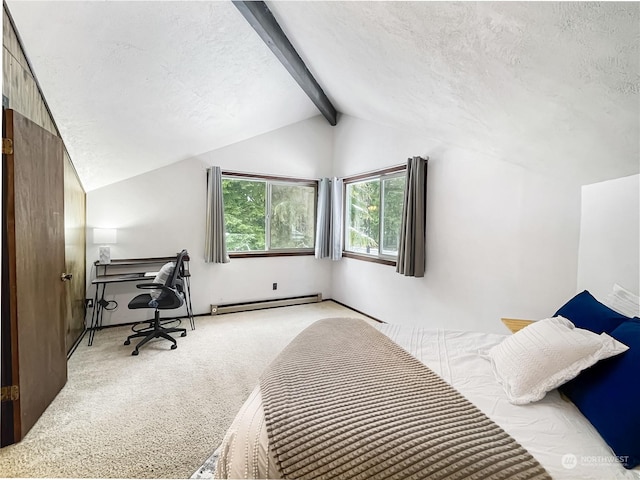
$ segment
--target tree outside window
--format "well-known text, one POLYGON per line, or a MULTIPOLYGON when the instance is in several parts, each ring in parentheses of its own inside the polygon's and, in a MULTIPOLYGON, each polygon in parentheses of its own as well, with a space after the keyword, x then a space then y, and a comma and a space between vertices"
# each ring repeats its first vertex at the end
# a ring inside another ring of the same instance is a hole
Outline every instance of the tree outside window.
POLYGON ((345 184, 346 213, 345 218, 345 251, 378 257, 393 257, 397 256, 405 183, 405 173, 387 174, 345 184))
POLYGON ((238 178, 229 176, 222 179, 224 204, 227 251, 232 252, 263 252, 313 249, 315 238, 316 183, 293 182, 238 178))

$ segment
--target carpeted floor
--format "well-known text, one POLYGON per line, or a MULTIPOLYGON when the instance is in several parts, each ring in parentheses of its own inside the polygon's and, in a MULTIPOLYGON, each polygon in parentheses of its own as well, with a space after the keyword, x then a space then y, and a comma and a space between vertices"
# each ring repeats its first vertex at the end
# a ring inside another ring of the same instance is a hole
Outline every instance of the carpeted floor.
POLYGON ((93 347, 87 347, 85 339, 68 363, 68 383, 21 443, 0 449, 0 477, 133 478, 189 478, 216 449, 236 413, 255 385, 262 370, 295 335, 316 320, 329 317, 364 317, 331 301, 321 303, 196 318, 196 329, 183 338, 178 337, 178 349, 170 350, 168 341, 156 340, 141 349, 139 356, 130 356, 133 346, 124 346, 123 341, 130 332, 130 327, 108 328, 97 333, 93 347))

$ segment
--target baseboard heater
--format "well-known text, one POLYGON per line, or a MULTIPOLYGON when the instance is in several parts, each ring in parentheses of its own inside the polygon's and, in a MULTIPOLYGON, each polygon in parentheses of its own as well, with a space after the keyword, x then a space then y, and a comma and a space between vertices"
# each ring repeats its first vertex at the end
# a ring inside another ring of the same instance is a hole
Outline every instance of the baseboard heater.
POLYGON ((279 307, 321 302, 322 300, 322 293, 310 295, 257 301, 230 304, 216 305, 211 304, 210 315, 217 315, 227 313, 239 312, 279 307))

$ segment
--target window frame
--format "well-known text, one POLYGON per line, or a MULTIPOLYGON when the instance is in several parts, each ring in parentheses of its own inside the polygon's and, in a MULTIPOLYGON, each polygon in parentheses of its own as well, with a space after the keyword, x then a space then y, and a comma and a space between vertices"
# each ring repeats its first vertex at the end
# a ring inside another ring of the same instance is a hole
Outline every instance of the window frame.
POLYGON ((253 258, 315 255, 315 247, 304 248, 270 249, 271 237, 270 239, 271 195, 272 185, 307 186, 314 188, 314 212, 313 217, 314 233, 313 242, 315 246, 317 222, 318 181, 314 179, 308 179, 287 177, 229 171, 223 170, 221 173, 223 179, 254 181, 264 182, 266 187, 265 196, 265 250, 247 251, 228 251, 229 258, 253 258))
POLYGON ((405 164, 343 178, 343 235, 342 242, 343 248, 342 253, 343 257, 387 265, 396 266, 397 262, 397 255, 389 255, 382 252, 382 247, 384 232, 384 180, 406 176, 407 165, 405 164), (350 221, 347 192, 348 185, 372 180, 378 180, 380 183, 380 196, 379 200, 380 204, 379 213, 379 246, 377 254, 369 254, 347 250, 347 234, 350 221))

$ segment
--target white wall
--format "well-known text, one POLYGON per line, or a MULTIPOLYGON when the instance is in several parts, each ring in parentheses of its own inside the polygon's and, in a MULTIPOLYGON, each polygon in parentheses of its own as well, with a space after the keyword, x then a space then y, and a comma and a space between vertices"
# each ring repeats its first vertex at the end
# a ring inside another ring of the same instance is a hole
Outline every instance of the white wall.
MULTIPOLYGON (((90 231, 94 227, 114 227, 118 229, 118 243, 111 247, 111 258, 131 258, 169 256, 186 247, 191 256, 192 298, 195 313, 209 312, 209 305, 320 293, 325 297, 331 297, 330 280, 331 263, 327 260, 320 261, 311 256, 246 259, 233 259, 227 264, 207 264, 203 261, 206 185, 206 167, 216 164, 227 170, 310 178, 331 175, 332 129, 322 117, 315 117, 278 130, 93 191, 87 193, 87 224, 90 231), (272 282, 278 282, 278 291, 272 291, 272 282)), ((104 324, 124 323, 150 317, 147 310, 127 310, 127 303, 137 292, 133 283, 108 286, 106 299, 115 299, 119 305, 117 312, 105 313, 104 324)), ((92 234, 88 232, 87 263, 90 269, 98 256, 98 246, 92 243, 92 234)), ((91 270, 87 277, 89 281, 96 276, 91 270)))
MULTIPOLYGON (((583 280, 577 281, 582 192, 579 185, 543 176, 484 153, 443 143, 420 131, 399 130, 343 115, 333 129, 320 116, 103 188, 87 193, 88 227, 118 227, 119 238, 111 253, 114 258, 166 256, 186 247, 192 255, 193 297, 196 314, 207 312, 211 303, 228 303, 307 294, 319 292, 385 321, 426 326, 506 332, 498 319, 502 316, 533 319, 547 317, 575 293, 583 280), (220 165, 223 169, 299 177, 344 176, 404 163, 409 155, 429 155, 427 227, 427 270, 424 278, 407 278, 397 274, 393 267, 346 258, 336 262, 308 257, 236 259, 225 265, 206 265, 202 259, 204 245, 205 173, 207 165, 220 165), (278 282, 279 290, 271 290, 271 283, 278 282)), ((119 310, 105 317, 105 325, 147 318, 148 312, 128 311, 125 306, 136 292, 133 284, 110 286, 108 297, 119 301, 119 310)), ((88 243, 88 265, 97 258, 97 246, 88 243)))
POLYGON ((407 278, 396 273, 393 267, 346 258, 334 263, 332 274, 333 298, 385 321, 434 327, 505 332, 499 317, 534 318, 549 316, 575 293, 580 214, 580 188, 532 173, 521 167, 488 157, 478 152, 443 144, 421 132, 400 131, 343 115, 336 128, 334 143, 334 173, 339 176, 354 174, 404 162, 410 155, 430 156, 428 168, 427 247, 425 278, 407 278))
POLYGON ((613 284, 617 283, 638 294, 640 290, 640 174, 584 186, 582 190, 582 204, 578 272, 578 290, 588 289, 597 299, 605 300, 612 288, 613 284))

